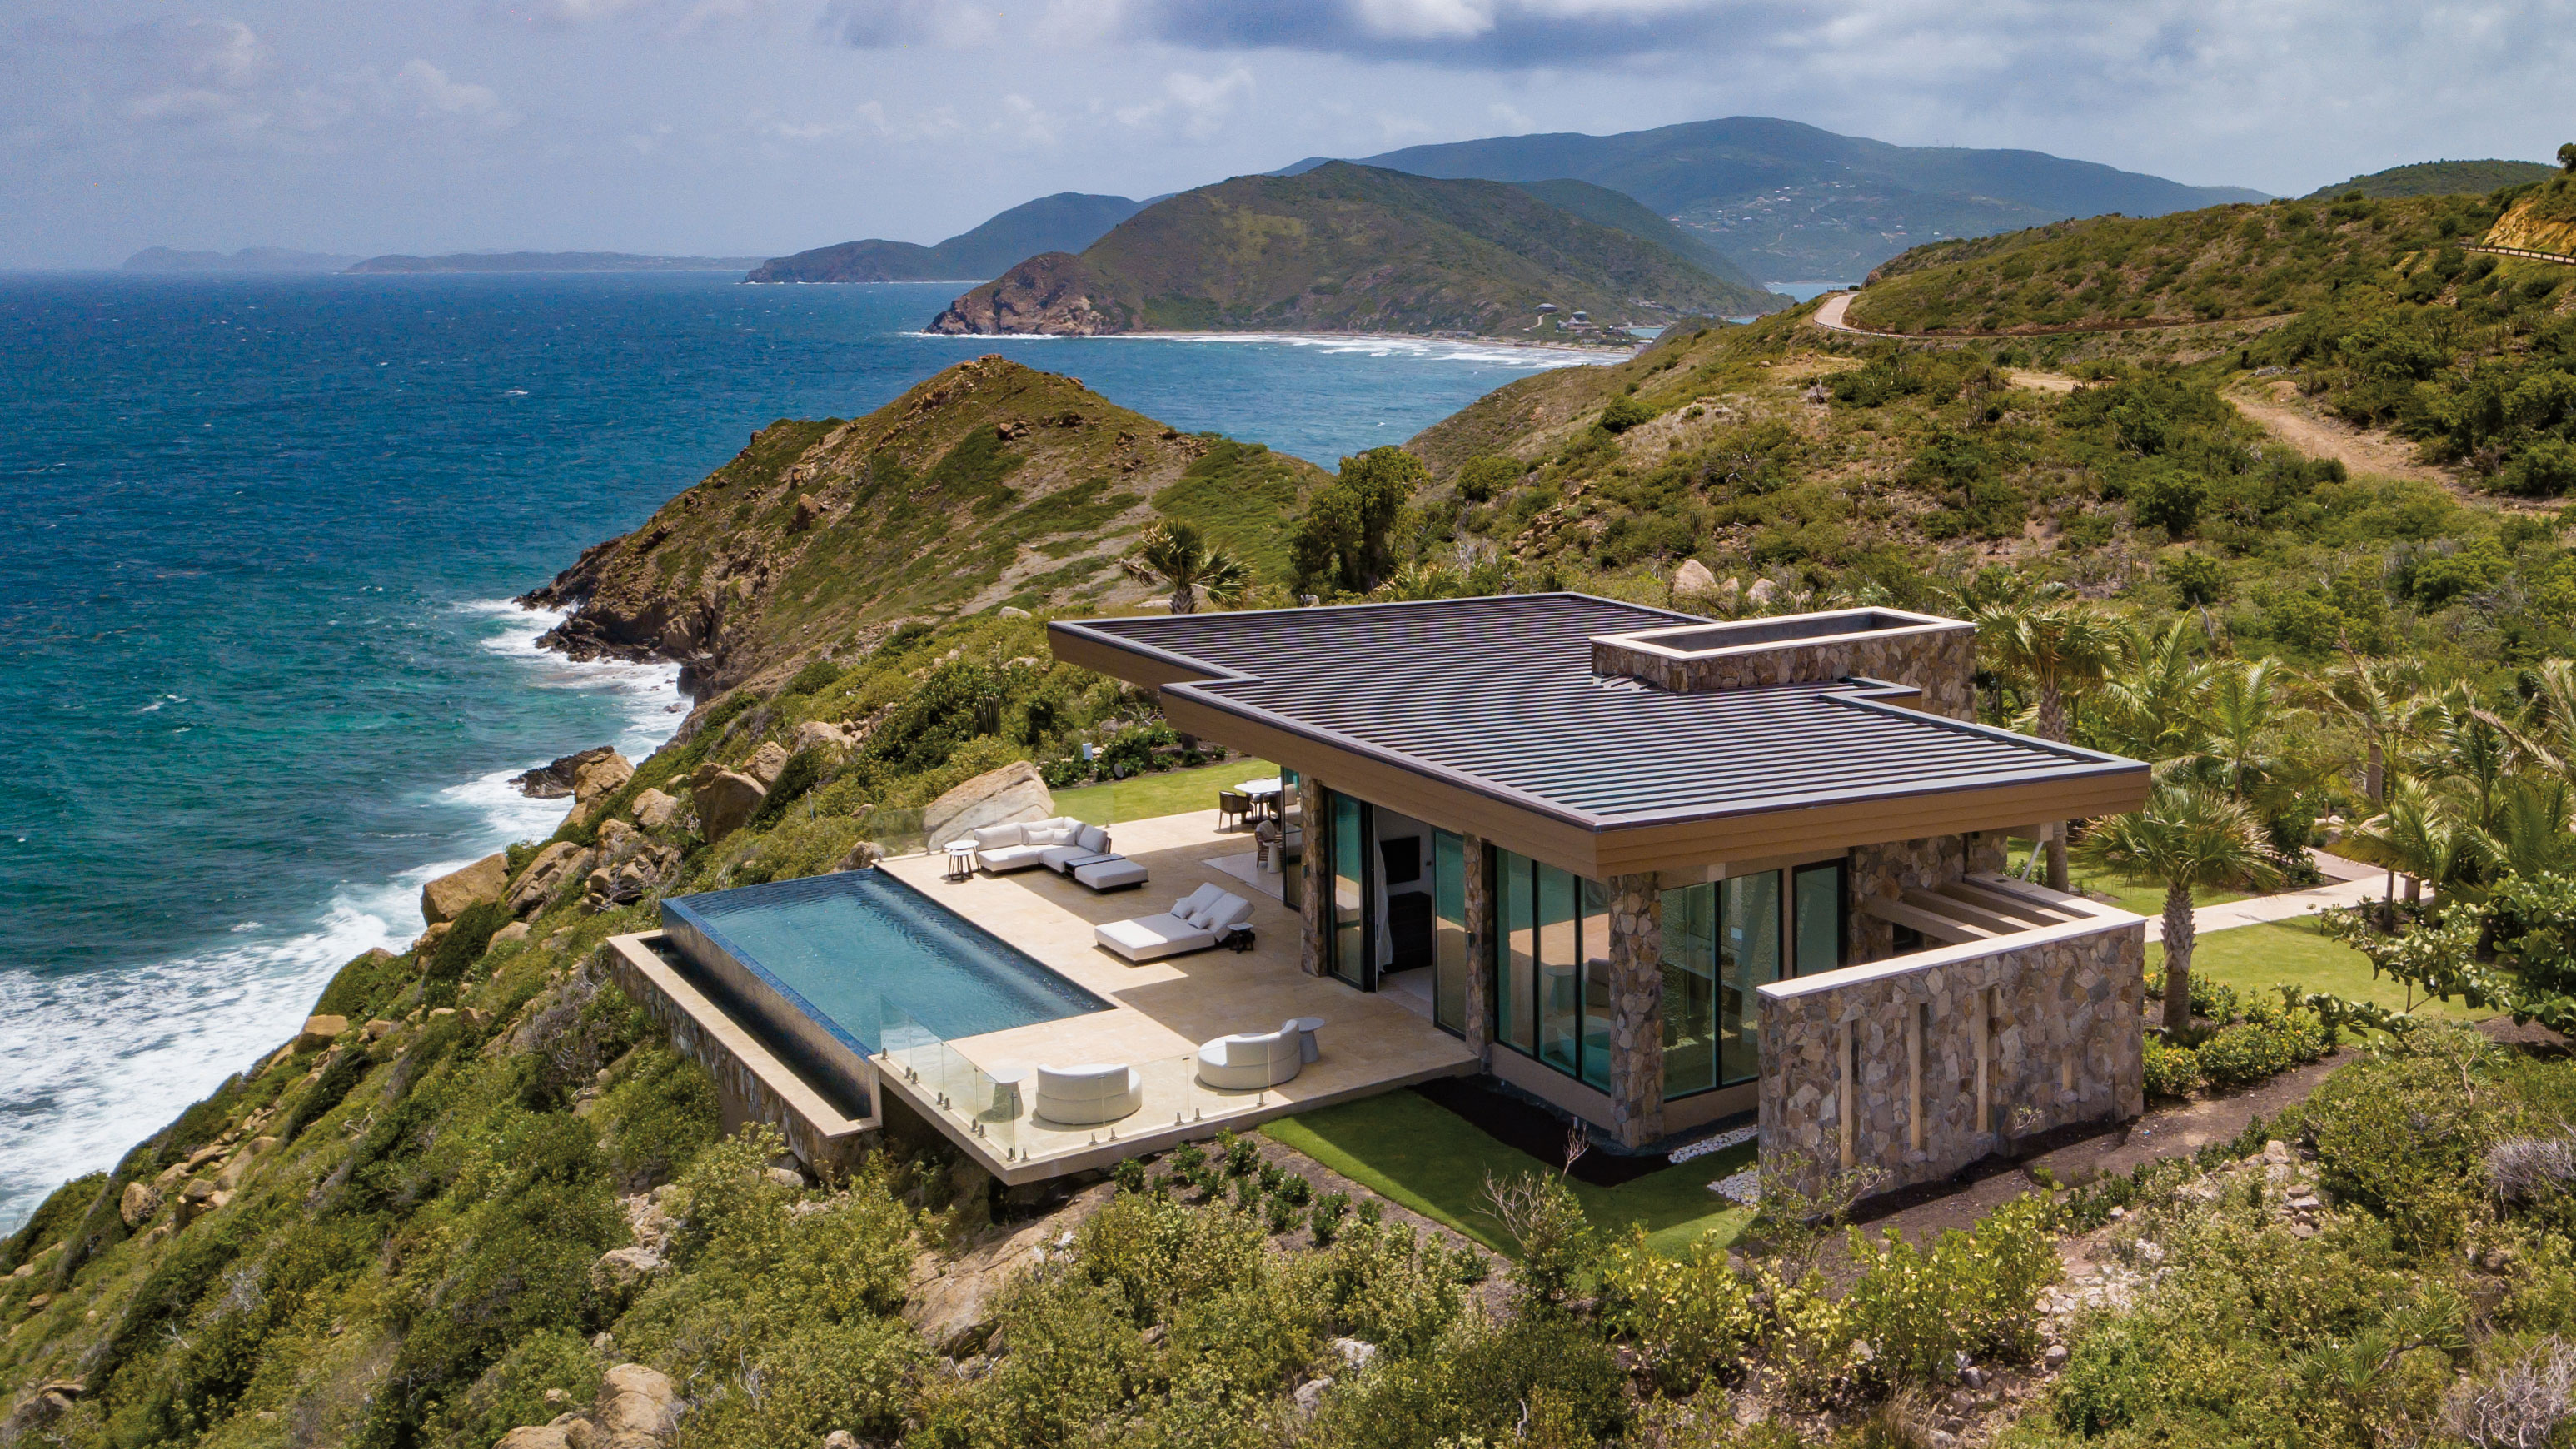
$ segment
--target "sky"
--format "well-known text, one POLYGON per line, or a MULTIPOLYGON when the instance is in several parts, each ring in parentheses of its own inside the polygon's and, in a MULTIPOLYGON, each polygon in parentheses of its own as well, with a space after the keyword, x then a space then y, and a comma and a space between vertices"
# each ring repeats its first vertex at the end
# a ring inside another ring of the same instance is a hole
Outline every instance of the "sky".
POLYGON ((259 245, 362 255, 529 248, 768 256, 870 235, 930 243, 1030 197, 1063 190, 1151 196, 1320 155, 1361 156, 1416 143, 1559 129, 1603 133, 1734 115, 1773 115, 1894 143, 2026 147, 2198 183, 2293 194, 2383 166, 2442 157, 2549 158, 2576 133, 2576 0, 1804 0, 407 0, 0 0, 0 268, 111 266, 145 245, 224 250, 259 245))

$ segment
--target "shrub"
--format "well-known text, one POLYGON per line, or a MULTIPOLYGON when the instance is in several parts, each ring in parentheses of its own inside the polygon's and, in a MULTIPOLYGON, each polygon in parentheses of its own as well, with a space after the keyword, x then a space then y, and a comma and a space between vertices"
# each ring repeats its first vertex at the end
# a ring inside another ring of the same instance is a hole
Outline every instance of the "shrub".
POLYGON ((2185 1098, 2202 1084, 2202 1074, 2198 1058, 2191 1048, 2168 1044, 2158 1037, 2148 1036, 2144 1044, 2143 1072, 2145 1092, 2151 1096, 2176 1099, 2185 1098))
POLYGON ((1334 1241, 1342 1219, 1349 1210, 1349 1201, 1346 1193, 1336 1191, 1322 1194, 1316 1199, 1311 1214, 1311 1227, 1317 1245, 1329 1245, 1334 1241))
POLYGON ((1753 1334, 1757 1322, 1749 1291, 1728 1264, 1726 1251, 1707 1238, 1694 1243, 1686 1259, 1669 1259, 1648 1248, 1642 1228, 1632 1226, 1628 1237, 1607 1250, 1600 1270, 1601 1308, 1604 1325, 1632 1340, 1648 1373, 1668 1392, 1691 1393, 1715 1364, 1738 1353, 1753 1334))
POLYGON ((1484 1192, 1492 1211, 1520 1250, 1513 1279, 1524 1295, 1538 1305, 1561 1305, 1589 1270, 1595 1253, 1595 1236, 1576 1196, 1560 1177, 1531 1171, 1509 1179, 1486 1178, 1484 1192))
POLYGON ((1604 431, 1614 434, 1619 434, 1650 421, 1656 416, 1655 411, 1633 397, 1624 396, 1615 400, 1606 407, 1600 417, 1599 424, 1604 431))
POLYGON ((2044 1195, 2022 1196, 1986 1218, 1973 1232, 1946 1230, 1927 1253, 1915 1249, 1890 1229, 1875 1244, 1853 1228, 1849 1233, 1852 1260, 1862 1269, 1841 1305, 1854 1334, 1874 1346, 1874 1364, 1887 1374, 1927 1381, 1947 1372, 1956 1353, 2026 1359, 2037 1341, 2037 1296, 2062 1270, 2048 1225, 2052 1205, 2044 1195))
POLYGON ((801 1323, 767 1343, 750 1362, 724 1366, 731 1371, 715 1380, 716 1392, 696 1398, 681 1420, 675 1444, 680 1449, 819 1443, 834 1430, 846 1430, 876 1442, 899 1436, 910 1399, 909 1376, 928 1359, 914 1332, 898 1320, 860 1319, 801 1323))
POLYGON ((587 1341, 568 1331, 550 1328, 533 1333, 518 1342, 478 1378, 450 1407, 451 1437, 476 1445, 494 1442, 515 1427, 546 1423, 560 1412, 544 1398, 548 1389, 559 1389, 575 1404, 587 1404, 596 1398, 605 1366, 587 1341))
POLYGON ((460 913, 450 924, 449 930, 438 942, 424 970, 424 980, 432 986, 448 988, 442 995, 452 1000, 453 988, 488 948, 491 937, 515 918, 502 902, 481 902, 460 913))
POLYGON ((1328 1396, 1313 1426, 1313 1442, 1336 1449, 1420 1449, 1445 1443, 1595 1444, 1616 1436, 1624 1419, 1626 1379, 1610 1349, 1578 1322, 1563 1314, 1523 1314, 1498 1327, 1481 1317, 1463 1317, 1427 1354, 1374 1368, 1343 1391, 1328 1396))
POLYGON ((2073 1347, 2056 1386, 2055 1416, 2059 1426, 2072 1433, 2096 1436, 2128 1426, 2139 1411, 2151 1408, 2163 1397, 2154 1377, 2152 1357, 2140 1351, 2129 1323, 2112 1321, 2083 1336, 2073 1347))
POLYGON ((289 1113, 278 1134, 282 1142, 292 1142, 307 1127, 341 1103, 365 1077, 374 1065, 367 1053, 344 1045, 316 1081, 306 1089, 289 1113))
POLYGON ((621 1069, 622 1075, 600 1101, 600 1118, 607 1124, 603 1146, 610 1168, 626 1191, 640 1191, 667 1181, 721 1136, 721 1113, 715 1083, 701 1066, 654 1041, 638 1046, 621 1069))
POLYGON ((2194 551, 2183 551, 2170 556, 2162 565, 2161 571, 2166 581, 2176 587, 2186 605, 2207 605, 2222 602, 2226 592, 2226 580, 2221 566, 2208 555, 2194 551))
POLYGON ((1462 1308, 1461 1279, 1451 1254, 1436 1237, 1420 1237, 1404 1225, 1361 1224, 1344 1233, 1326 1257, 1320 1280, 1321 1299, 1337 1329, 1400 1357, 1426 1351, 1457 1320, 1462 1308))
POLYGON ((782 697, 819 693, 837 683, 847 671, 842 666, 828 659, 816 659, 804 665, 781 692, 782 697))
POLYGON ((2322 1057, 2327 1049, 2327 1032, 2315 1013, 2304 1011, 2282 1013, 2274 1009, 2260 1018, 2223 1028, 2196 1049, 2199 1071, 2212 1086, 2229 1087, 2253 1083, 2322 1057))
POLYGON ((1471 503, 1484 503, 1516 482, 1526 470, 1517 459, 1489 455, 1472 460, 1458 473, 1457 493, 1462 500, 1471 503))

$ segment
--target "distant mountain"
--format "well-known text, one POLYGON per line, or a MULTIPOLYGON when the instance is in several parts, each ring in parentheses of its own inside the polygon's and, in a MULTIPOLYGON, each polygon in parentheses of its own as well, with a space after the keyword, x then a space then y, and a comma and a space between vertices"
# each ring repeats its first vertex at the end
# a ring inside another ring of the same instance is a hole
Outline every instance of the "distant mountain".
MULTIPOLYGON (((1363 159, 1368 165, 1429 176, 1529 183, 1569 177, 1621 192, 1675 222, 1704 234, 1731 259, 1764 281, 1858 280, 1880 261, 1925 242, 2019 229, 2060 219, 2114 212, 2144 216, 2267 197, 2242 188, 2200 187, 2033 151, 1897 146, 1779 119, 1737 117, 1606 136, 1553 133, 1411 147, 1363 159)), ((1320 163, 1312 158, 1287 169, 1292 174, 1320 163)))
POLYGON ((2505 187, 2546 180, 2557 172, 2557 168, 2543 163, 2498 159, 2478 160, 2443 160, 2399 166, 2351 178, 2347 181, 2319 188, 2305 199, 2330 199, 2356 191, 2372 199, 2457 194, 2482 195, 2505 187))
POLYGON ((1715 245, 1706 232, 1678 226, 1625 194, 1584 181, 1557 179, 1515 183, 1521 190, 1594 223, 1629 233, 1679 254, 1720 278, 1758 292, 1762 284, 1715 245))
MULTIPOLYGON (((1622 336, 1628 327, 1661 325, 1683 316, 1742 315, 1785 306, 1784 299, 1717 276, 1690 258, 1620 227, 1602 225, 1516 185, 1431 178, 1336 162, 1294 177, 1246 176, 1176 195, 1130 217, 1078 256, 1058 251, 1033 258, 962 296, 930 324, 939 332, 1089 334, 1158 330, 1445 332, 1520 337, 1622 336)), ((1565 193, 1597 210, 1615 210, 1615 200, 1565 193)))
POLYGON ((604 252, 511 252, 450 254, 435 256, 384 255, 358 262, 345 270, 355 274, 413 273, 610 272, 745 271, 760 264, 760 258, 734 257, 655 256, 604 252))
POLYGON ((1125 197, 1064 192, 1027 202, 999 213, 977 227, 932 246, 878 239, 852 241, 770 260, 755 268, 744 280, 757 283, 858 283, 921 280, 980 280, 996 277, 1024 258, 1049 252, 1079 252, 1148 204, 1125 197))
POLYGON ((125 271, 161 273, 322 273, 342 271, 360 258, 268 247, 247 248, 228 254, 210 251, 185 251, 162 247, 151 247, 133 254, 121 265, 125 271))

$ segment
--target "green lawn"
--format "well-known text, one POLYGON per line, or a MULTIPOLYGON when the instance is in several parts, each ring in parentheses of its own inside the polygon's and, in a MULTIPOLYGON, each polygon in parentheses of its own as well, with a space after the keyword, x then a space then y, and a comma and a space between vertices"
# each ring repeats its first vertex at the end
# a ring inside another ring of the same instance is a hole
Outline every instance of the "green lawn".
MULTIPOLYGON (((2078 893, 2107 898, 2119 908, 2151 918, 2161 915, 2166 891, 2161 883, 2140 878, 2087 870, 2070 860, 2069 883, 2078 893)), ((2195 905, 2204 906, 2247 899, 2247 892, 2203 887, 2194 892, 2195 905)), ((2006 874, 2019 875, 2032 850, 2028 842, 2016 841, 2008 846, 2006 874)))
MULTIPOLYGON (((2317 920, 2310 917, 2231 928, 2199 936, 2194 953, 2193 972, 2233 988, 2246 998, 2273 997, 2278 984, 2294 983, 2305 989, 2403 1011, 2408 1006, 2404 984, 2387 978, 2373 978, 2366 956, 2323 935, 2317 920)), ((2476 1020, 2493 1013, 2471 1012, 2454 1004, 2419 1004, 2416 1014, 2476 1020)), ((2146 946, 2146 968, 2152 977, 2164 971, 2164 956, 2160 943, 2146 946)))
POLYGON ((1215 809, 1217 793, 1249 779, 1278 776, 1278 765, 1247 758, 1215 766, 1142 775, 1121 781, 1055 791, 1053 797, 1059 814, 1093 824, 1108 825, 1120 822, 1215 809))
MULTIPOLYGON (((1407 1207, 1446 1224, 1501 1253, 1513 1247, 1484 1205, 1482 1189, 1488 1171, 1500 1177, 1552 1167, 1500 1142, 1445 1108, 1411 1091, 1396 1091, 1275 1121, 1261 1129, 1274 1138, 1407 1207)), ((1756 1147, 1750 1142, 1610 1188, 1572 1183, 1591 1222, 1606 1233, 1624 1233, 1631 1222, 1643 1225, 1655 1250, 1677 1256, 1703 1234, 1716 1233, 1721 1244, 1735 1240, 1753 1213, 1709 1191, 1706 1185, 1751 1164, 1756 1147)))

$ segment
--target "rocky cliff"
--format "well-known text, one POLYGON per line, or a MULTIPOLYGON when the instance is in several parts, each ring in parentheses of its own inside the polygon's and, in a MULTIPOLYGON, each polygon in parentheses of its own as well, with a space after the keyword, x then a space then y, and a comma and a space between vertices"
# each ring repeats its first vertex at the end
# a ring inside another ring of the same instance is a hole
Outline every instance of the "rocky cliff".
POLYGON ((2576 256, 2576 179, 2560 175, 2522 195, 2501 215, 2483 238, 2483 245, 2576 256))
POLYGON ((949 335, 1021 334, 1087 336, 1128 331, 1135 327, 1136 308, 1109 294, 1112 285, 1093 275, 1081 257, 1063 251, 1036 256, 1010 269, 995 281, 962 295, 928 325, 927 331, 949 335))
POLYGON ((989 356, 948 368, 862 419, 782 420, 758 432, 736 458, 661 508, 638 531, 596 546, 525 602, 575 611, 547 640, 575 657, 665 658, 685 665, 684 685, 700 697, 748 680, 777 677, 814 652, 880 636, 904 619, 939 619, 996 607, 1130 603, 1147 592, 1118 568, 1131 540, 1160 517, 1187 519, 1273 577, 1284 571, 1284 539, 1301 496, 1324 476, 1311 464, 1212 435, 1188 435, 1107 401, 1074 380, 989 356))

